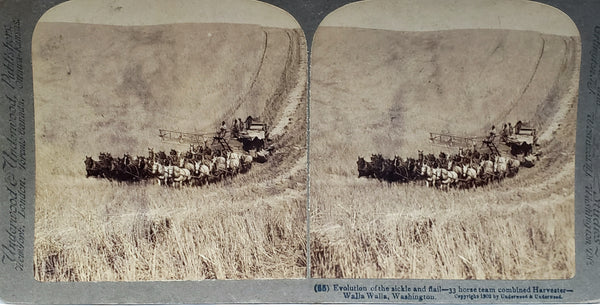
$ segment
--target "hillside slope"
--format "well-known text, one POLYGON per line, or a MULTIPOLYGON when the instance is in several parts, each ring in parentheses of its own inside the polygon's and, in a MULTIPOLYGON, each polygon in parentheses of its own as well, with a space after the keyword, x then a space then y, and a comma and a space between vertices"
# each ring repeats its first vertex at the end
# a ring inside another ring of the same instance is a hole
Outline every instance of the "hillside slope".
POLYGON ((273 122, 286 105, 281 96, 281 84, 286 82, 285 77, 289 53, 299 46, 298 39, 304 37, 299 30, 265 28, 255 25, 223 24, 183 24, 129 27, 65 23, 39 23, 34 34, 33 56, 37 154, 60 155, 68 161, 79 161, 85 154, 94 155, 105 150, 117 155, 124 153, 144 154, 159 141, 158 128, 188 132, 215 132, 222 119, 230 124, 233 118, 263 115, 269 123, 273 122))
POLYGON ((542 131, 549 127, 573 82, 579 60, 577 50, 578 42, 577 38, 542 35, 532 32, 500 30, 462 30, 431 32, 401 32, 380 30, 324 27, 317 32, 313 48, 311 74, 311 112, 312 116, 311 137, 314 150, 310 156, 319 160, 322 148, 325 155, 340 143, 348 149, 340 152, 341 160, 355 162, 357 154, 370 155, 374 149, 385 154, 416 155, 416 148, 420 148, 429 137, 428 132, 448 131, 455 134, 481 136, 493 125, 520 120, 530 122, 542 131), (328 135, 329 129, 337 133, 328 135))
POLYGON ((300 278, 306 275, 306 145, 307 62, 306 41, 300 29, 265 28, 253 25, 229 24, 179 24, 129 27, 62 23, 39 23, 34 34, 33 50, 36 138, 36 193, 34 275, 38 281, 112 281, 286 278, 300 278), (86 155, 96 156, 101 152, 110 152, 116 157, 128 152, 134 155, 146 155, 148 146, 157 150, 188 149, 190 144, 160 143, 158 128, 195 132, 214 132, 222 120, 228 121, 249 115, 259 116, 279 132, 272 137, 277 149, 266 164, 254 164, 249 172, 201 187, 166 188, 151 181, 131 184, 86 177, 83 161, 86 155))
POLYGON ((311 63, 311 133, 310 142, 312 271, 315 277, 446 278, 564 278, 574 274, 573 208, 574 153, 577 89, 579 73, 580 41, 577 37, 556 36, 517 30, 454 30, 423 32, 406 32, 355 28, 321 27, 314 38, 311 63), (429 132, 445 132, 468 136, 484 136, 491 127, 519 120, 528 122, 538 128, 543 157, 535 168, 523 170, 516 178, 477 190, 442 192, 411 185, 391 185, 357 177, 357 157, 380 153, 386 156, 417 157, 417 150, 433 153, 451 150, 433 146, 428 142, 429 132))

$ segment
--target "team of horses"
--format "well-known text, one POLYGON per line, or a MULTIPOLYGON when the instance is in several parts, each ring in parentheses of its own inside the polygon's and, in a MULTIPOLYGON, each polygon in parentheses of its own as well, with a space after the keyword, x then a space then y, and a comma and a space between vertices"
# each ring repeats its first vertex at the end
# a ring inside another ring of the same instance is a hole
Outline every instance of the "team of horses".
POLYGON ((126 154, 122 157, 113 158, 110 153, 100 153, 97 161, 87 156, 84 162, 86 169, 86 177, 104 178, 121 182, 136 182, 144 180, 153 180, 159 185, 180 187, 185 185, 198 186, 222 180, 250 170, 252 165, 253 159, 251 155, 227 151, 216 151, 212 152, 191 150, 186 152, 178 152, 172 148, 168 155, 163 151, 155 153, 153 148, 149 148, 148 156, 133 156, 126 154))
POLYGON ((520 167, 530 167, 534 165, 527 163, 523 163, 518 159, 487 153, 480 153, 476 150, 460 151, 456 154, 449 155, 441 151, 438 156, 431 154, 425 154, 418 150, 418 158, 408 158, 404 159, 398 156, 391 159, 385 158, 380 154, 373 154, 369 162, 362 157, 358 157, 357 165, 359 177, 375 178, 382 181, 403 183, 416 182, 431 187, 435 187, 443 189, 458 188, 464 189, 483 186, 493 182, 498 182, 507 177, 514 177, 518 172, 520 167))

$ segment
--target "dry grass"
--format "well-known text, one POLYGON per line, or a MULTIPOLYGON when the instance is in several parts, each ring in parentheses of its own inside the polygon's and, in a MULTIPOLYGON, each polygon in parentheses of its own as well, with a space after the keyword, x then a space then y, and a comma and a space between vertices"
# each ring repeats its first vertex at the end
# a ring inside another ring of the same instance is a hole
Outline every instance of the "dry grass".
POLYGON ((34 40, 34 73, 36 119, 36 203, 34 257, 35 278, 41 281, 107 281, 290 278, 302 278, 306 273, 306 45, 301 31, 267 28, 245 25, 214 25, 190 24, 138 27, 116 27, 73 24, 39 24, 34 40), (85 177, 84 158, 106 150, 118 155, 127 152, 144 155, 149 145, 157 150, 187 149, 188 145, 159 144, 158 127, 186 131, 212 131, 218 122, 248 115, 263 115, 270 124, 275 124, 289 103, 298 104, 282 136, 276 139, 277 151, 268 163, 254 165, 249 172, 221 182, 200 188, 185 187, 181 189, 159 187, 152 184, 123 184, 85 177))
POLYGON ((311 271, 314 278, 396 278, 505 279, 570 278, 575 273, 574 233, 574 144, 580 47, 578 38, 550 36, 530 32, 491 30, 465 30, 416 33, 344 28, 320 28, 315 37, 312 54, 310 175, 311 237, 311 271), (443 192, 416 185, 392 185, 357 177, 356 164, 357 156, 369 156, 373 153, 416 157, 418 148, 434 154, 444 149, 427 144, 428 132, 446 132, 467 135, 483 135, 489 127, 517 119, 531 122, 551 136, 542 142, 543 158, 535 168, 522 170, 517 177, 477 190, 443 192))
POLYGON ((36 279, 45 281, 156 280, 242 279, 247 278, 299 278, 305 273, 305 228, 303 222, 306 218, 301 185, 291 188, 283 184, 260 188, 253 184, 242 184, 248 179, 241 176, 234 181, 203 188, 166 189, 155 185, 131 185, 68 177, 41 184, 38 203, 43 205, 36 211, 36 279))
MULTIPOLYGON (((472 191, 451 191, 447 193, 413 185, 392 185, 353 179, 333 185, 317 181, 310 183, 314 190, 311 194, 312 213, 311 252, 312 271, 315 277, 390 278, 510 279, 548 278, 568 278, 574 274, 574 241, 564 230, 573 230, 573 204, 572 189, 563 189, 568 177, 549 189, 559 189, 563 194, 552 192, 548 198, 546 188, 535 194, 496 185, 472 191), (329 197, 312 195, 324 195, 322 188, 328 191, 341 190, 343 196, 337 193, 329 197)), ((532 184, 526 181, 522 184, 532 184)))

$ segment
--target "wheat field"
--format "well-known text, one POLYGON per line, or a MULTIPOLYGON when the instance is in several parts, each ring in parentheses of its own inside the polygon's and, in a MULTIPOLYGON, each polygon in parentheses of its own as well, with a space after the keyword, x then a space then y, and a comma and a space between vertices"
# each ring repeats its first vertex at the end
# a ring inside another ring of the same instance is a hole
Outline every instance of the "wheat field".
POLYGON ((51 22, 38 24, 33 41, 33 57, 36 133, 36 198, 34 260, 35 278, 40 281, 120 281, 297 278, 306 277, 306 60, 306 41, 300 29, 283 29, 240 24, 173 24, 149 26, 117 26, 51 22), (115 158, 124 154, 147 155, 149 146, 159 150, 188 150, 189 144, 161 143, 157 129, 213 133, 221 121, 250 115, 257 116, 279 132, 272 135, 275 150, 267 164, 254 164, 249 172, 202 187, 167 188, 148 182, 130 184, 85 177, 85 155, 96 157, 101 152, 111 152, 115 158))
POLYGON ((310 216, 311 275, 318 278, 490 279, 537 279, 570 278, 575 274, 574 227, 574 152, 580 48, 579 38, 515 30, 456 30, 411 32, 345 27, 320 27, 315 35, 311 57, 310 216), (417 149, 437 155, 441 151, 453 154, 458 150, 435 146, 428 142, 429 132, 441 132, 469 136, 484 136, 491 126, 518 120, 528 122, 539 129, 541 158, 534 168, 521 170, 516 177, 476 189, 441 191, 414 184, 390 184, 372 179, 358 178, 356 159, 379 153, 390 159, 395 155, 417 158, 417 149))
POLYGON ((305 39, 300 29, 283 29, 237 24, 187 24, 131 27, 41 22, 34 33, 33 56, 36 133, 36 202, 34 256, 35 279, 42 281, 106 281, 303 278, 307 270, 307 217, 310 221, 311 277, 320 278, 539 279, 573 277, 574 271, 574 154, 580 38, 511 30, 462 30, 413 33, 367 29, 324 27, 318 29, 311 52, 310 161, 306 160, 307 56, 305 39), (189 145, 160 143, 156 133, 162 128, 191 132, 213 131, 222 120, 259 114, 274 130, 275 153, 266 164, 255 164, 250 172, 201 188, 166 189, 149 183, 127 184, 85 177, 84 157, 109 150, 115 157, 127 153, 145 156, 147 148, 184 150, 189 145), (441 192, 418 185, 389 184, 357 177, 356 158, 376 153, 414 157, 418 148, 433 153, 443 150, 426 142, 430 130, 477 136, 494 124, 525 120, 540 129, 541 159, 533 169, 522 169, 515 178, 474 190, 441 192), (310 216, 307 216, 307 162, 310 166, 310 216))

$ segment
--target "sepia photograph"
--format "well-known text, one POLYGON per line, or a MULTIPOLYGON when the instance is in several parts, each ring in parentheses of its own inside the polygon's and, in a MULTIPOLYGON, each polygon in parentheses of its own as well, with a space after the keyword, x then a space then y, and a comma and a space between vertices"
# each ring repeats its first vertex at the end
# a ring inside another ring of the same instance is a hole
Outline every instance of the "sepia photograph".
POLYGON ((72 0, 53 7, 44 14, 36 25, 32 42, 32 57, 35 124, 35 201, 34 278, 39 281, 141 281, 231 279, 292 279, 306 277, 307 163, 307 46, 303 31, 292 16, 279 8, 257 1, 127 0, 72 0))
POLYGON ((575 139, 581 54, 581 39, 575 23, 559 9, 531 1, 417 0, 366 0, 346 5, 327 16, 316 30, 311 51, 310 148, 310 237, 311 277, 318 278, 474 279, 484 280, 567 279, 575 276, 575 139))
POLYGON ((600 120, 600 0, 0 0, 0 289, 0 304, 459 304, 566 304, 599 302, 600 259, 600 120))

